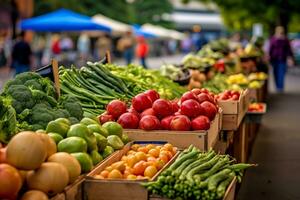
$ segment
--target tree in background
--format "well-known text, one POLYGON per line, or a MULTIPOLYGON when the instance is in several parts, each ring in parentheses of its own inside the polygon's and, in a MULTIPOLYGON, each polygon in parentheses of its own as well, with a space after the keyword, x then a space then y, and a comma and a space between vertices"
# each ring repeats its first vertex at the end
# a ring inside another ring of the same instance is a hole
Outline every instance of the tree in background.
POLYGON ((147 23, 151 23, 169 27, 173 24, 169 21, 164 20, 163 15, 172 12, 173 8, 171 3, 167 0, 115 0, 80 0, 82 1, 74 0, 49 0, 45 1, 35 1, 34 10, 34 15, 39 15, 47 13, 56 10, 60 8, 64 8, 68 9, 87 15, 92 16, 96 14, 100 13, 106 16, 119 21, 131 24, 135 23, 140 24, 147 23))
POLYGON ((174 24, 172 22, 166 19, 168 15, 168 14, 172 13, 173 9, 173 7, 169 0, 135 0, 132 4, 134 12, 134 22, 138 24, 150 23, 155 25, 159 25, 171 28, 174 24))
POLYGON ((287 31, 289 27, 292 31, 299 31, 299 25, 295 27, 295 23, 291 23, 298 19, 299 20, 300 0, 182 0, 186 3, 190 1, 200 1, 206 3, 216 3, 219 7, 225 23, 229 28, 236 30, 241 30, 250 29, 255 22, 264 24, 267 29, 272 32, 277 25, 282 25, 287 31))

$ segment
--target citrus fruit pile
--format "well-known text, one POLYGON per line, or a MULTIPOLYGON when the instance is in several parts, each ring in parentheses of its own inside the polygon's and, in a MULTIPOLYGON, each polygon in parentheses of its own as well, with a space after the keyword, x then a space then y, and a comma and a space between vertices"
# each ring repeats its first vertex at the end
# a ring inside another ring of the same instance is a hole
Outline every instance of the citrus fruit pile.
POLYGON ((95 179, 124 179, 131 180, 150 179, 171 160, 176 153, 178 149, 171 144, 167 143, 163 145, 148 144, 146 145, 137 144, 133 144, 130 149, 126 154, 122 156, 121 160, 112 164, 108 166, 99 174, 95 175, 95 179))

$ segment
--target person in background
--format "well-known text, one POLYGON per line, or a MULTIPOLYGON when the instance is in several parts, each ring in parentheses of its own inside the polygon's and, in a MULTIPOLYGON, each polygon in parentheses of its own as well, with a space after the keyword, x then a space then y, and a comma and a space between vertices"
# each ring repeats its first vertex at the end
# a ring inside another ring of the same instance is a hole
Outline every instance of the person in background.
POLYGON ((105 56, 107 51, 111 51, 112 43, 111 39, 110 39, 108 34, 105 33, 99 37, 96 43, 96 47, 97 57, 98 60, 103 59, 105 56))
POLYGON ((134 56, 134 52, 135 40, 134 36, 133 36, 131 31, 127 31, 124 36, 119 39, 117 46, 117 50, 123 53, 124 56, 127 64, 130 64, 132 61, 134 56))
POLYGON ((88 59, 90 51, 91 42, 89 36, 85 33, 83 33, 83 35, 82 33, 78 39, 77 44, 77 48, 79 52, 80 60, 84 62, 88 59))
POLYGON ((60 47, 63 52, 68 52, 72 50, 73 50, 74 46, 72 39, 67 35, 63 35, 63 36, 60 42, 60 47))
POLYGON ((53 34, 51 47, 52 53, 55 57, 56 56, 60 55, 61 51, 60 40, 60 38, 58 34, 55 34, 54 36, 53 34))
POLYGON ((190 35, 187 31, 185 34, 185 38, 181 41, 181 48, 184 54, 185 53, 189 53, 191 51, 192 45, 192 41, 190 37, 190 35))
POLYGON ((286 70, 287 65, 287 61, 289 57, 293 58, 293 54, 291 48, 288 38, 286 37, 284 28, 281 26, 277 26, 279 27, 276 27, 274 36, 270 39, 269 50, 269 56, 273 69, 275 84, 278 92, 283 92, 284 88, 284 81, 286 70))
POLYGON ((31 48, 29 44, 25 39, 25 32, 21 32, 17 40, 17 41, 13 47, 12 54, 12 68, 15 69, 15 74, 24 73, 22 72, 30 71, 31 68, 32 70, 32 63, 33 61, 32 52, 31 48))
POLYGON ((143 36, 139 36, 137 40, 136 54, 139 59, 140 59, 141 63, 141 65, 145 68, 147 68, 146 59, 146 58, 148 54, 149 48, 147 43, 144 37, 143 36))

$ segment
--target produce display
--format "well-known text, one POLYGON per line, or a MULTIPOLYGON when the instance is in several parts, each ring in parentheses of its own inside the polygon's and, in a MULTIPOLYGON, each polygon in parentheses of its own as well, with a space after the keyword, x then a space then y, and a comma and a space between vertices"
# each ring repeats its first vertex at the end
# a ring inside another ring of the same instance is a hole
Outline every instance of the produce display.
POLYGON ((230 156, 217 154, 212 150, 205 152, 200 152, 197 148, 190 146, 191 147, 180 153, 177 159, 164 171, 159 175, 156 181, 143 184, 151 193, 172 199, 199 199, 203 200, 207 199, 222 199, 228 186, 235 177, 240 181, 243 174, 243 170, 256 165, 248 164, 233 164, 234 160, 230 156))
POLYGON ((255 112, 253 113, 257 112, 255 113, 260 112, 265 112, 266 108, 265 109, 266 105, 263 103, 251 103, 248 107, 248 112, 255 112))
POLYGON ((156 130, 160 130, 160 129, 181 131, 198 130, 208 130, 210 127, 210 123, 215 117, 218 111, 218 108, 214 96, 205 89, 195 89, 191 91, 184 93, 180 99, 171 101, 160 98, 160 95, 154 90, 149 90, 143 93, 136 95, 132 100, 132 106, 129 110, 125 103, 119 100, 113 100, 107 105, 107 109, 105 113, 99 116, 100 122, 103 123, 107 120, 114 120, 123 126, 123 128, 129 129, 156 130))
MULTIPOLYGON (((86 173, 92 170, 92 168, 115 151, 123 148, 124 144, 128 142, 124 135, 122 127, 118 123, 114 122, 107 122, 101 126, 98 122, 92 119, 88 118, 83 118, 79 123, 71 125, 68 119, 60 118, 53 121, 49 122, 47 126, 46 131, 50 137, 54 140, 57 145, 58 152, 65 152, 69 153, 76 158, 79 162, 81 166, 81 173, 86 173)), ((37 132, 45 132, 41 130, 37 132)))
POLYGON ((42 200, 55 195, 56 194, 62 192, 67 185, 73 183, 79 176, 81 172, 81 167, 79 162, 74 157, 67 153, 57 152, 56 144, 51 137, 44 133, 38 133, 30 131, 25 131, 19 133, 12 138, 5 148, 1 149, 5 156, 1 158, 0 167, 0 199, 11 199, 30 199, 34 197, 42 200), (26 192, 22 197, 24 191, 26 192))
POLYGON ((215 99, 218 101, 235 101, 239 100, 241 93, 239 91, 227 90, 219 94, 215 95, 215 99))
POLYGON ((0 139, 1 142, 7 143, 14 133, 24 130, 32 130, 45 129, 49 121, 62 117, 67 118, 73 123, 78 122, 84 116, 79 102, 75 97, 64 95, 57 99, 56 91, 52 82, 47 78, 43 78, 38 74, 31 72, 27 72, 18 75, 13 79, 8 81, 5 85, 0 97, 0 106, 3 107, 3 112, 0 129, 1 134, 0 139))
POLYGON ((133 180, 150 179, 154 177, 158 172, 160 170, 170 161, 177 152, 177 148, 172 146, 173 145, 168 143, 163 145, 151 144, 144 145, 140 144, 133 144, 130 149, 126 154, 122 156, 121 160, 113 163, 98 174, 93 177, 99 179, 122 179, 133 180))
POLYGON ((189 82, 190 78, 190 73, 188 69, 185 69, 180 66, 176 66, 171 64, 165 64, 161 66, 160 71, 161 75, 167 77, 175 82, 177 82, 182 85, 186 85, 189 82))
POLYGON ((130 65, 125 67, 121 67, 113 65, 104 65, 100 63, 94 63, 88 62, 86 66, 84 66, 79 69, 72 67, 68 69, 61 66, 59 72, 62 92, 74 96, 80 100, 80 104, 85 113, 85 116, 96 115, 103 113, 106 105, 113 99, 120 99, 126 102, 137 94, 151 88, 155 88, 163 96, 171 99, 179 96, 186 90, 177 84, 162 76, 157 71, 146 70, 141 67, 130 65))

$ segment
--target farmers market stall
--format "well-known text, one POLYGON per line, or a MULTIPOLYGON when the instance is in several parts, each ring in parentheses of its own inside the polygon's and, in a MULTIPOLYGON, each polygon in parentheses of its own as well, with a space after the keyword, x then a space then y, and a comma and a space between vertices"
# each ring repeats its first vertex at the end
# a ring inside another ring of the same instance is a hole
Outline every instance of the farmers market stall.
POLYGON ((238 66, 240 57, 237 52, 230 52, 225 40, 211 42, 196 54, 188 54, 180 64, 167 64, 160 70, 149 70, 135 65, 121 66, 99 62, 88 62, 85 66, 79 67, 61 66, 54 76, 59 78, 60 88, 49 79, 32 72, 22 73, 6 83, 0 96, 0 177, 0 198, 15 199, 44 199, 61 200, 110 199, 126 200, 133 199, 215 199, 234 200, 236 184, 241 183, 244 170, 257 165, 246 163, 262 116, 266 111, 266 104, 252 101, 261 100, 259 96, 267 80, 267 74, 253 70, 244 70, 238 66))

